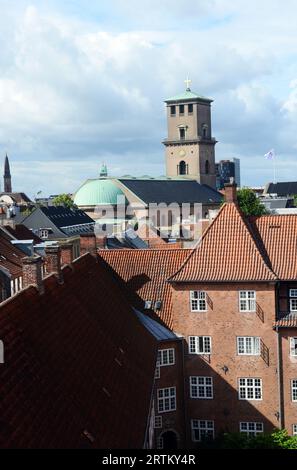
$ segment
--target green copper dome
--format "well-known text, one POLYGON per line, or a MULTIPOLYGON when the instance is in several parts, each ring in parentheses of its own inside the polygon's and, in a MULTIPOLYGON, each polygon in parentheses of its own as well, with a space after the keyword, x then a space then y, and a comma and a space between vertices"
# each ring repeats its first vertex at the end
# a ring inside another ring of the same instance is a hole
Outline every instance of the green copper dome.
POLYGON ((83 206, 109 205, 107 204, 116 205, 117 203, 117 196, 124 196, 123 190, 119 189, 112 179, 101 179, 87 180, 78 190, 75 194, 74 198, 74 202, 78 207, 83 206))

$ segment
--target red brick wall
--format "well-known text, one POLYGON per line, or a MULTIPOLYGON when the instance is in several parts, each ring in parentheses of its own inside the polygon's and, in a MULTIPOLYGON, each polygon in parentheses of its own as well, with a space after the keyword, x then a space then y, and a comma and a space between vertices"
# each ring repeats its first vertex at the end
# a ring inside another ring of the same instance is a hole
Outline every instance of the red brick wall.
POLYGON ((290 353, 290 337, 297 337, 297 328, 283 328, 278 331, 280 331, 281 345, 282 367, 283 390, 284 390, 283 396, 284 404, 284 424, 290 435, 292 435, 292 428, 293 424, 297 424, 297 402, 292 402, 291 389, 291 379, 297 379, 297 357, 291 356, 290 353))
POLYGON ((86 235, 81 235, 80 238, 80 254, 82 255, 88 252, 92 254, 92 255, 96 255, 97 247, 96 238, 95 234, 90 234, 86 235))
MULTIPOLYGON (((190 419, 205 419, 214 420, 216 435, 225 430, 239 432, 239 421, 254 421, 263 422, 265 431, 270 431, 279 424, 275 415, 278 410, 277 381, 276 369, 277 365, 276 335, 272 327, 275 316, 275 289, 273 285, 267 283, 259 284, 191 285, 175 286, 173 290, 173 327, 174 331, 185 336, 187 342, 189 336, 212 336, 212 356, 205 356, 186 354, 185 361, 185 387, 187 399, 187 413, 188 436, 190 432, 190 419), (269 367, 260 356, 237 356, 236 336, 260 336, 269 352, 269 367), (262 378, 263 401, 244 401, 238 399, 238 381, 240 377, 262 378), (189 376, 212 376, 214 387, 214 400, 190 399, 189 376), (254 313, 239 313, 238 290, 256 290, 258 315, 254 313), (190 312, 190 305, 189 294, 190 290, 202 290, 207 292, 208 300, 208 312, 190 312), (227 372, 222 371, 224 366, 228 368, 227 372)), ((195 445, 189 439, 188 446, 195 445)))

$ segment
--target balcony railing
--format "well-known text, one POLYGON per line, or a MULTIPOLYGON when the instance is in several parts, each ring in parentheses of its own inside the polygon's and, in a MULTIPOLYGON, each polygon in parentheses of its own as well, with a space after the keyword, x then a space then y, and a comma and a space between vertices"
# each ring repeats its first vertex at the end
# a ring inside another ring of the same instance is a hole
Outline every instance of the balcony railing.
POLYGON ((297 319, 297 312, 286 310, 288 311, 279 311, 277 316, 277 320, 288 320, 297 319))

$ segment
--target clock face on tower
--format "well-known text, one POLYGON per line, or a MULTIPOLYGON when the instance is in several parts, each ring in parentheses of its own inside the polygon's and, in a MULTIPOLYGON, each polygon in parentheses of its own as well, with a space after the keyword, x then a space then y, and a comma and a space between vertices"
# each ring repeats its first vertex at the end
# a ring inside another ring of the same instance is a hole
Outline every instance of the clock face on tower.
POLYGON ((186 156, 186 152, 183 150, 182 149, 179 153, 180 158, 181 157, 185 157, 186 156))

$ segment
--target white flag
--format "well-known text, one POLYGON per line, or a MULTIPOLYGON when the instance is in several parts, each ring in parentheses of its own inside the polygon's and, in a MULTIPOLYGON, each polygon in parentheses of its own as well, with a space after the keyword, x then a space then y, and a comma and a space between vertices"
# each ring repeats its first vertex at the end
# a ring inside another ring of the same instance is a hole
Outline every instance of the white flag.
POLYGON ((269 152, 264 155, 265 158, 269 160, 271 160, 275 158, 275 153, 274 149, 271 149, 269 152))

